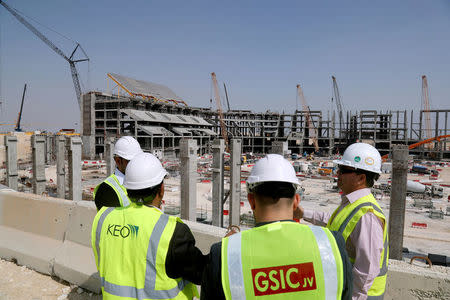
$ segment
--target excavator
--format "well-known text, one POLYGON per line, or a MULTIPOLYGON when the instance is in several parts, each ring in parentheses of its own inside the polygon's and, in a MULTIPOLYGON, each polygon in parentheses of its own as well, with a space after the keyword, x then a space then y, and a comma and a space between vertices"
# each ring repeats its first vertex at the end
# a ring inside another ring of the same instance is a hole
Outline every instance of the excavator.
MULTIPOLYGON (((431 143, 435 141, 440 141, 447 138, 450 138, 450 135, 441 135, 443 136, 439 136, 427 139, 410 145, 408 147, 409 150, 416 148, 422 145, 431 143)), ((382 160, 385 161, 386 161, 389 156, 389 154, 386 154, 382 156, 382 160)))

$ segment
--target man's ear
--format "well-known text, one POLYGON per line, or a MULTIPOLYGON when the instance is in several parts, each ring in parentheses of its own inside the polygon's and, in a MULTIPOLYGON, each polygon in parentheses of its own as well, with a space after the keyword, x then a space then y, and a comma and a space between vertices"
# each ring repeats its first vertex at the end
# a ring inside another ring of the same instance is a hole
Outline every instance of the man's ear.
POLYGON ((294 197, 293 204, 293 210, 295 211, 299 205, 301 200, 300 195, 296 193, 294 197))
POLYGON ((255 209, 255 198, 253 193, 248 193, 247 196, 248 200, 252 210, 254 211, 255 209))
POLYGON ((361 185, 366 185, 366 175, 364 174, 358 174, 358 184, 361 185))

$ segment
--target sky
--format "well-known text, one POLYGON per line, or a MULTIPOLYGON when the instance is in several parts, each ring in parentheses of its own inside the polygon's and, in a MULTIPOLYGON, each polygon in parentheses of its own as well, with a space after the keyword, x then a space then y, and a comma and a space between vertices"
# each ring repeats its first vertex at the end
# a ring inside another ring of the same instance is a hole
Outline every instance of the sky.
MULTIPOLYGON (((8 5, 18 10, 31 23, 66 54, 70 55, 75 46, 74 40, 80 43, 90 59, 89 63, 81 63, 77 65, 84 92, 94 90, 110 92, 114 85, 107 77, 107 72, 115 73, 137 79, 166 85, 191 106, 210 107, 212 94, 211 72, 215 72, 223 95, 223 82, 227 85, 231 109, 247 109, 257 112, 273 111, 291 113, 300 106, 295 85, 300 84, 311 110, 331 111, 337 109, 331 101, 333 93, 331 75, 336 77, 344 110, 413 110, 418 113, 421 108, 422 75, 427 75, 432 109, 450 109, 450 0, 348 1, 264 1, 169 1, 137 0, 133 1, 101 0, 5 0, 8 5)), ((27 86, 22 122, 25 129, 56 131, 62 128, 79 128, 80 114, 68 63, 33 34, 4 8, 0 5, 0 73, 1 123, 15 123, 25 82, 27 86)))

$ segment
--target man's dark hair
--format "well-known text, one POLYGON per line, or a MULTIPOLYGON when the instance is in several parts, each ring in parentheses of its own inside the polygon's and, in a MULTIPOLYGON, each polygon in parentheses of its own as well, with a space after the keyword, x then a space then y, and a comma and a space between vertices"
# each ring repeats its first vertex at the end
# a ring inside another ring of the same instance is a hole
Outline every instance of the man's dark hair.
POLYGON ((288 198, 290 199, 294 197, 296 190, 292 183, 284 182, 278 182, 275 181, 271 182, 265 182, 258 185, 251 192, 260 197, 265 204, 274 204, 278 202, 280 198, 288 198))
MULTIPOLYGON (((160 192, 161 188, 161 186, 163 182, 161 182, 161 183, 153 187, 148 188, 144 189, 136 190, 127 189, 128 196, 131 198, 144 201, 142 200, 145 198, 151 196, 153 196, 153 198, 160 192)), ((143 201, 143 204, 147 204, 149 203, 144 203, 143 201)))

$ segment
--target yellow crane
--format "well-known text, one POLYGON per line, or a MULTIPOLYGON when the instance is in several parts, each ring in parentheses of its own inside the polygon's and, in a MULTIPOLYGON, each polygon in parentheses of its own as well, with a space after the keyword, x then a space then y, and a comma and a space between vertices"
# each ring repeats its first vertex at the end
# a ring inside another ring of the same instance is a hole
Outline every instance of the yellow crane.
POLYGON ((297 89, 298 97, 301 99, 302 103, 303 112, 305 116, 306 122, 308 126, 309 130, 309 137, 308 135, 310 145, 313 144, 316 151, 320 150, 319 149, 317 137, 317 129, 314 124, 311 118, 310 110, 305 98, 301 87, 300 84, 297 84, 297 89))
POLYGON ((217 107, 217 109, 219 116, 219 120, 221 128, 221 135, 225 142, 225 148, 226 152, 230 152, 229 149, 228 135, 227 132, 223 114, 218 85, 216 77, 216 75, 213 71, 211 74, 214 90, 217 107))

